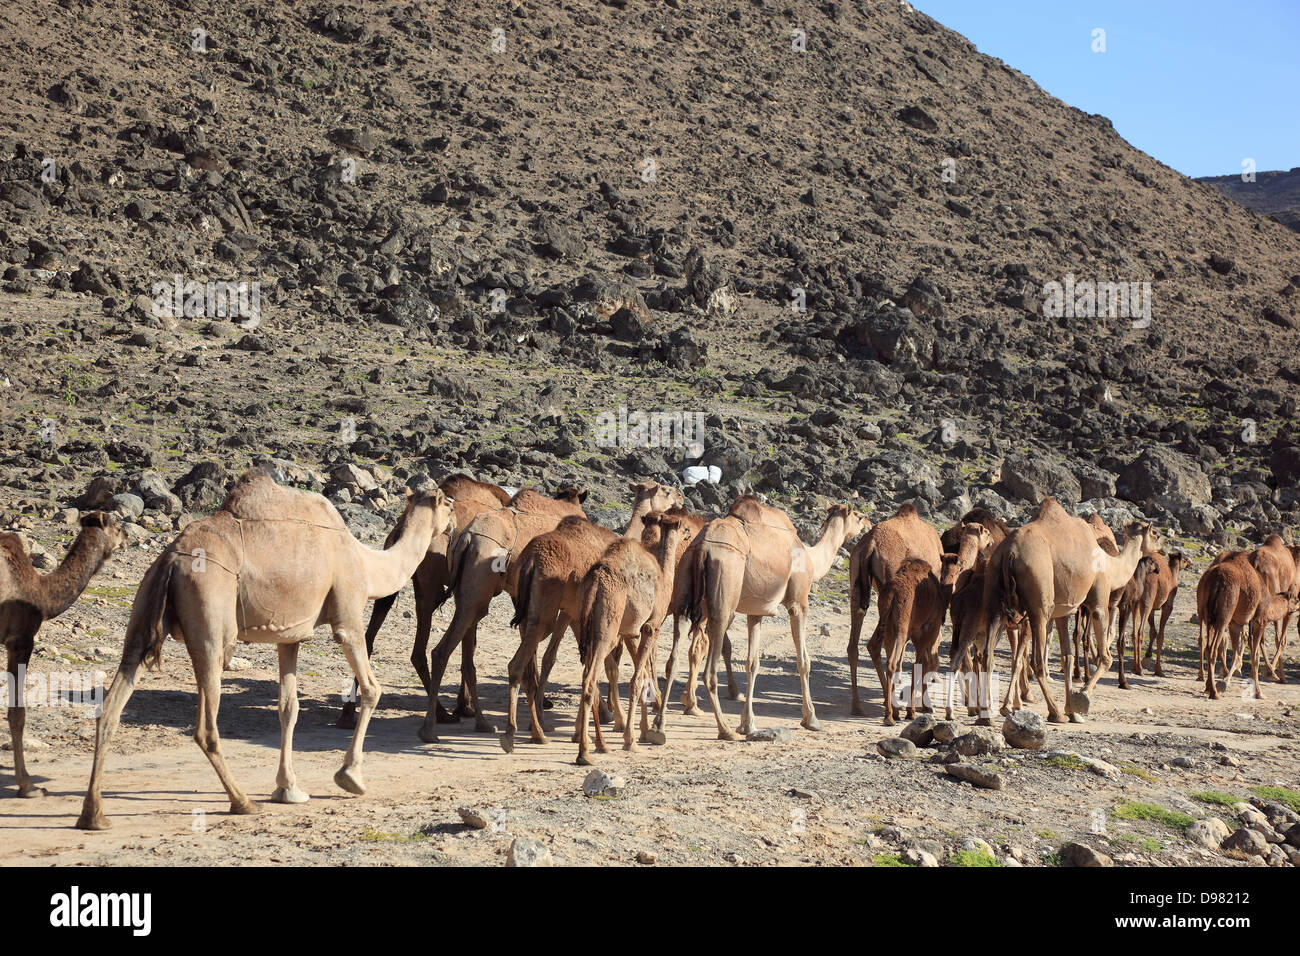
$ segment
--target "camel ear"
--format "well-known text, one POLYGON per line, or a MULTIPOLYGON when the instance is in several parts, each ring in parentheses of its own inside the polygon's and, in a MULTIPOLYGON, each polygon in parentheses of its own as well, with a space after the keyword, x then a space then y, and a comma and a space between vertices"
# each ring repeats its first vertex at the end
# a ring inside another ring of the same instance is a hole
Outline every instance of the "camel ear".
POLYGON ((643 481, 630 484, 630 489, 634 495, 640 495, 647 487, 649 483, 643 481))
POLYGON ((582 503, 586 501, 589 494, 589 491, 585 489, 578 493, 578 502, 582 503))

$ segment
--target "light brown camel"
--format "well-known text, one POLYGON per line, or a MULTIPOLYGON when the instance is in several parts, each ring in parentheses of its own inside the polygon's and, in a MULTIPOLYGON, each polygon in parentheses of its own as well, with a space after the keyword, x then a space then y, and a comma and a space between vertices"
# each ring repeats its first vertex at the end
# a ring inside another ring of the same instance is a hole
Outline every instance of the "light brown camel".
MULTIPOLYGON (((578 765, 590 764, 587 728, 588 715, 597 702, 598 663, 606 660, 620 639, 628 647, 633 659, 633 674, 629 686, 628 712, 624 725, 624 750, 631 751, 638 749, 632 733, 639 704, 642 741, 649 732, 647 703, 641 689, 654 679, 650 650, 668 610, 681 539, 691 532, 680 517, 653 513, 642 518, 646 527, 659 524, 659 544, 653 555, 640 541, 625 538, 615 541, 585 575, 580 586, 579 640, 584 669, 577 721, 578 765)), ((597 752, 607 753, 599 720, 594 721, 597 752)))
POLYGON ((1098 666, 1088 679, 1084 692, 1089 694, 1110 666, 1109 608, 1112 589, 1122 589, 1141 556, 1160 549, 1160 535, 1151 525, 1132 521, 1125 527, 1126 541, 1117 556, 1108 555, 1097 543, 1093 529, 1084 521, 1067 513, 1054 499, 1045 498, 1033 520, 1012 533, 992 555, 985 581, 984 618, 980 631, 989 635, 985 659, 986 679, 991 684, 991 670, 997 632, 992 625, 1027 618, 1029 637, 1017 648, 1007 694, 1015 694, 1018 677, 1029 649, 1034 661, 1044 663, 1037 676, 1047 704, 1049 722, 1081 721, 1073 699, 1068 658, 1070 650, 1067 630, 1059 628, 1066 697, 1065 717, 1057 706, 1047 682, 1045 662, 1047 630, 1052 621, 1071 616, 1080 605, 1087 607, 1100 652, 1098 666))
MULTIPOLYGON (((669 698, 673 680, 679 635, 679 613, 686 614, 690 603, 695 555, 694 551, 688 551, 679 564, 674 593, 674 623, 673 640, 665 675, 664 702, 669 698)), ((708 648, 707 618, 690 625, 687 680, 681 699, 684 714, 696 715, 701 713, 697 705, 697 679, 708 648)), ((843 505, 831 505, 819 531, 819 540, 827 534, 831 519, 841 517, 857 524, 846 540, 850 540, 870 528, 870 522, 843 505)), ((723 634, 721 654, 727 675, 729 697, 734 700, 740 695, 732 668, 732 648, 728 634, 723 634)), ((829 571, 831 564, 827 564, 824 569, 817 569, 812 581, 814 585, 829 571)), ((655 727, 662 731, 665 716, 661 709, 655 720, 655 727)), ((698 548, 701 539, 698 535, 688 548, 698 548)))
POLYGON ((80 517, 80 530, 59 567, 44 575, 37 572, 19 538, 12 534, 0 534, 0 640, 7 652, 8 691, 10 698, 7 712, 13 751, 18 796, 28 798, 45 796, 45 789, 34 786, 26 768, 23 742, 26 716, 25 679, 37 632, 45 621, 57 617, 71 606, 114 551, 126 542, 125 533, 117 517, 103 512, 92 512, 80 517))
POLYGON ((252 813, 260 809, 235 784, 222 753, 217 725, 222 665, 239 641, 279 646, 281 751, 274 802, 305 803, 292 768, 292 737, 298 711, 296 673, 299 643, 310 638, 316 626, 329 625, 360 684, 361 706, 356 728, 342 768, 333 777, 338 786, 357 795, 366 792, 361 771, 363 737, 381 692, 364 652, 363 619, 366 601, 395 592, 410 577, 428 550, 431 537, 446 530, 452 519, 452 506, 440 490, 410 496, 400 521, 403 531, 386 551, 371 550, 353 538, 335 507, 322 496, 276 485, 266 473, 257 469, 242 476, 213 516, 190 523, 151 565, 136 592, 122 657, 97 724, 95 754, 78 828, 100 830, 110 825, 102 813, 101 778, 111 738, 134 687, 140 663, 158 664, 168 635, 184 643, 193 665, 199 698, 194 738, 212 764, 231 800, 231 813, 252 813))
MULTIPOLYGON (((905 560, 882 589, 879 600, 879 621, 868 646, 884 695, 884 725, 894 725, 897 711, 895 700, 895 683, 901 667, 906 644, 911 641, 915 649, 917 667, 913 671, 907 710, 908 720, 915 717, 918 694, 917 669, 924 676, 938 674, 938 653, 942 624, 947 611, 947 595, 936 574, 925 560, 912 558, 905 560), (881 660, 882 646, 887 654, 884 666, 881 660)), ((921 690, 924 711, 932 711, 932 705, 925 702, 930 690, 926 687, 921 690)))
MULTIPOLYGON (((1296 607, 1288 612, 1284 617, 1280 631, 1276 635, 1276 653, 1272 661, 1272 670, 1279 682, 1286 682, 1283 657, 1286 649, 1288 627, 1292 617, 1296 617, 1300 607, 1296 607)), ((1298 595, 1300 595, 1300 546, 1290 546, 1288 549, 1291 554, 1296 570, 1294 581, 1298 595)), ((1297 617, 1297 632, 1300 633, 1300 617, 1297 617)))
POLYGON ((941 536, 941 546, 943 554, 957 554, 966 525, 975 524, 981 525, 988 534, 991 542, 990 548, 1000 543, 1011 532, 1009 527, 984 507, 975 507, 966 513, 959 522, 946 530, 941 536))
POLYGON ((1191 566, 1191 560, 1180 551, 1173 551, 1167 560, 1161 552, 1151 555, 1157 573, 1148 577, 1143 588, 1139 623, 1147 629, 1146 652, 1142 652, 1140 630, 1134 630, 1135 653, 1141 653, 1141 658, 1135 657, 1134 673, 1142 675, 1141 662, 1151 661, 1154 655, 1153 674, 1164 677, 1162 664, 1164 635, 1168 618, 1172 614, 1182 572, 1191 566), (1158 626, 1154 616, 1160 611, 1160 620, 1158 626))
POLYGON ((1270 534, 1261 545, 1251 553, 1250 561, 1259 574, 1265 590, 1261 598, 1261 609, 1264 615, 1261 625, 1265 630, 1270 623, 1274 627, 1277 667, 1273 657, 1266 657, 1264 664, 1273 680, 1283 680, 1279 675, 1280 660, 1285 643, 1284 636, 1297 599, 1300 582, 1296 562, 1291 550, 1277 534, 1270 534))
POLYGON ((859 693, 857 674, 859 655, 858 647, 863 622, 870 605, 872 586, 881 593, 903 562, 910 558, 922 559, 937 575, 942 571, 942 548, 939 533, 921 517, 912 504, 903 504, 894 516, 874 526, 853 548, 850 555, 850 600, 851 628, 847 654, 849 662, 852 697, 850 713, 856 716, 865 716, 859 693))
MULTIPOLYGON (((508 503, 511 496, 498 486, 459 474, 445 478, 438 487, 453 503, 453 524, 443 533, 434 536, 428 552, 411 579, 415 597, 416 635, 410 659, 427 693, 429 685, 427 645, 434 613, 447 598, 449 577, 447 556, 452 538, 483 511, 496 509, 508 503)), ((375 638, 397 598, 397 592, 375 601, 365 635, 367 657, 372 655, 375 638)), ((440 706, 438 716, 439 722, 453 722, 469 714, 468 684, 462 679, 456 709, 450 713, 440 706)), ((355 729, 357 687, 354 681, 352 699, 345 702, 336 726, 345 729, 355 729)), ((388 548, 401 530, 399 525, 391 531, 383 547, 388 548)), ((462 673, 472 661, 462 660, 462 673)))
MULTIPOLYGON (((1089 616, 1081 608, 1075 612, 1073 638, 1074 657, 1072 667, 1073 680, 1083 680, 1088 676, 1090 651, 1095 650, 1096 643, 1091 631, 1089 616)), ((1091 513, 1086 520, 1094 534, 1098 545, 1108 554, 1113 556, 1119 553, 1118 543, 1113 532, 1099 514, 1091 513)), ((1113 590, 1109 618, 1113 627, 1121 590, 1113 590)), ((1068 626, 1067 622, 1057 620, 1058 629, 1068 626)), ((1063 668, 1066 662, 1062 661, 1063 668)), ((1100 656, 1098 651, 1095 656, 1100 656)))
MULTIPOLYGON (((586 573, 618 536, 581 516, 564 517, 555 529, 535 536, 508 567, 506 589, 515 598, 515 614, 510 625, 520 627, 520 645, 510 663, 506 729, 499 740, 506 752, 513 752, 518 692, 522 684, 528 696, 531 719, 530 739, 535 743, 546 744, 542 692, 564 633, 577 618, 579 610, 579 587, 586 573), (547 634, 551 637, 540 676, 536 664, 536 651, 547 634)), ((653 482, 641 482, 631 486, 634 497, 632 518, 622 537, 637 541, 641 537, 645 515, 680 506, 684 500, 679 490, 653 482)), ((622 730, 623 717, 618 702, 618 667, 621 654, 614 654, 606 663, 606 676, 610 683, 609 705, 616 729, 622 730)), ((657 521, 653 526, 656 536, 660 527, 657 521)))
POLYGON ((1241 665, 1243 650, 1241 638, 1242 629, 1247 628, 1251 649, 1254 691, 1257 698, 1262 698, 1258 680, 1258 660, 1263 641, 1263 626, 1256 626, 1257 613, 1266 601, 1266 589, 1247 552, 1224 552, 1207 570, 1198 585, 1198 619, 1201 623, 1201 656, 1207 696, 1211 699, 1221 699, 1215 676, 1216 667, 1225 654, 1227 637, 1231 638, 1234 654, 1232 666, 1225 669, 1225 688, 1241 665))
POLYGON ((1131 625, 1133 633, 1134 674, 1140 676, 1141 630, 1145 623, 1144 608, 1148 601, 1154 602, 1159 568, 1157 562, 1158 554, 1143 556, 1138 562, 1132 576, 1120 592, 1116 633, 1117 686, 1122 689, 1128 689, 1124 666, 1125 650, 1125 628, 1131 625))
POLYGON ((450 592, 455 596, 455 609, 449 627, 431 653, 427 714, 418 732, 421 741, 438 743, 437 726, 438 695, 446 666, 452 652, 464 641, 467 645, 462 654, 462 678, 468 685, 471 706, 478 732, 490 732, 494 729, 484 716, 477 700, 476 670, 473 663, 478 624, 486 614, 492 599, 506 589, 510 565, 534 536, 554 529, 566 515, 584 516, 580 506, 587 492, 565 487, 552 499, 528 488, 517 493, 508 507, 481 513, 454 538, 448 555, 450 592))
POLYGON ((829 571, 840 547, 862 531, 865 520, 845 505, 831 505, 818 542, 811 549, 801 542, 792 522, 783 512, 746 495, 735 500, 727 516, 710 522, 701 533, 702 542, 696 553, 691 589, 690 616, 693 625, 706 620, 710 652, 702 674, 721 739, 733 740, 754 730, 753 706, 756 695, 755 683, 761 649, 761 618, 773 615, 781 605, 788 610, 802 692, 802 726, 810 730, 820 730, 809 686, 810 661, 803 630, 812 585, 829 571), (735 734, 725 725, 717 695, 717 666, 724 636, 737 612, 746 615, 748 630, 746 698, 741 722, 735 734))

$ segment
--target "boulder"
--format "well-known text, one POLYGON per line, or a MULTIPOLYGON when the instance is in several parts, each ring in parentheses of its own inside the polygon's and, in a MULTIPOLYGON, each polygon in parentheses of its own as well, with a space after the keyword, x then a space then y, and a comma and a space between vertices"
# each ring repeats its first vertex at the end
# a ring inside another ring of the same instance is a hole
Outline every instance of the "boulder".
POLYGON ((912 757, 916 755, 917 751, 916 745, 911 741, 900 737, 901 738, 887 738, 878 742, 877 747, 879 752, 888 758, 912 757))
POLYGON ((1002 727, 1002 734, 1007 743, 1014 748, 1038 750, 1045 745, 1047 734, 1045 724, 1037 713, 1027 710, 1016 710, 1007 716, 1002 727))
POLYGON ((549 848, 535 839, 524 837, 520 837, 513 840, 508 853, 507 866, 514 867, 532 867, 553 866, 553 859, 549 848))
POLYGON ((1121 469, 1116 482, 1117 494, 1125 499, 1141 504, 1152 501, 1158 496, 1180 495, 1194 504, 1204 505, 1211 503, 1212 493, 1209 480, 1196 460, 1173 449, 1158 445, 1149 447, 1140 455, 1121 469))
POLYGON ((1114 865, 1112 859, 1107 855, 1084 844, 1073 842, 1063 846, 1060 851, 1061 865, 1077 867, 1110 867, 1114 865))

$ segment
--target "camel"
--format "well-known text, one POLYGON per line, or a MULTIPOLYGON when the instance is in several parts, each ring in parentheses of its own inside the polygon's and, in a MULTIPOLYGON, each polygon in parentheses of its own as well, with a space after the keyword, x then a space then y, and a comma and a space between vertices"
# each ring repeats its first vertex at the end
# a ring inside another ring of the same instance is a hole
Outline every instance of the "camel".
MULTIPOLYGON (((486 510, 499 508, 509 502, 511 496, 495 484, 475 480, 458 473, 443 480, 438 487, 453 503, 454 522, 445 533, 433 536, 428 552, 411 579, 414 591, 416 619, 416 636, 410 659, 427 693, 430 684, 426 653, 433 615, 448 596, 448 549, 457 531, 468 526, 474 517, 486 510)), ((375 638, 397 598, 397 593, 375 600, 365 635, 367 657, 372 655, 375 638)), ((439 722, 454 722, 469 713, 468 685, 463 678, 456 708, 452 713, 440 707, 438 716, 439 722)), ((354 682, 352 698, 345 703, 336 726, 343 729, 355 729, 357 687, 354 682)), ((386 550, 400 532, 400 525, 393 529, 384 545, 386 550)), ((472 661, 462 660, 462 674, 472 661)))
POLYGON ((858 648, 862 625, 870 605, 872 585, 880 594, 906 559, 917 558, 924 561, 937 574, 941 573, 942 547, 939 534, 930 524, 921 518, 912 504, 901 505, 895 515, 872 528, 853 548, 850 555, 850 599, 851 627, 848 649, 852 694, 851 715, 865 716, 857 684, 858 648))
MULTIPOLYGON (((659 541, 654 554, 640 542, 626 537, 614 542, 584 576, 580 588, 580 649, 584 667, 577 722, 578 765, 590 765, 587 723, 590 711, 597 701, 597 663, 608 659, 613 649, 622 640, 633 656, 633 675, 629 684, 628 714, 623 727, 625 751, 637 751, 632 728, 640 705, 641 739, 646 740, 649 729, 646 696, 641 693, 642 686, 653 679, 650 651, 668 611, 681 541, 690 534, 689 528, 680 517, 651 512, 642 519, 646 530, 658 523, 659 541)), ((596 750, 607 753, 599 720, 595 720, 596 750)))
MULTIPOLYGON (((1122 589, 1118 603, 1117 650, 1118 688, 1128 689, 1124 668, 1125 646, 1125 628, 1132 622, 1133 635, 1134 673, 1140 677, 1141 673, 1139 664, 1142 646, 1141 629, 1146 621, 1144 608, 1149 600, 1153 604, 1159 575, 1158 554, 1143 556, 1138 562, 1131 578, 1122 589)), ((1085 648, 1087 639, 1085 634, 1085 648)))
POLYGON ((421 740, 431 743, 440 742, 437 734, 438 696, 446 666, 452 652, 463 640, 466 645, 462 653, 462 679, 468 686, 471 708, 479 732, 490 732, 494 729, 484 716, 477 700, 476 671, 473 662, 478 624, 486 614, 491 600, 505 589, 510 564, 534 536, 554 529, 562 518, 571 515, 584 516, 581 507, 587 492, 565 486, 552 499, 528 488, 518 492, 507 507, 482 512, 453 539, 448 555, 449 589, 455 597, 455 610, 448 628, 430 655, 430 681, 428 689, 428 711, 418 733, 421 740))
POLYGON ((25 697, 25 677, 38 630, 45 621, 59 616, 73 604, 114 551, 125 543, 126 536, 118 517, 102 512, 90 512, 80 518, 80 530, 59 567, 44 575, 36 571, 20 539, 14 534, 0 534, 0 641, 6 649, 10 699, 7 714, 12 742, 18 797, 39 798, 47 793, 34 785, 26 768, 23 742, 26 716, 25 697))
MULTIPOLYGON (((910 640, 915 648, 917 666, 923 675, 938 674, 938 653, 942 624, 947 611, 947 595, 936 574, 927 562, 921 559, 909 558, 901 565, 882 589, 879 600, 879 622, 867 646, 884 693, 884 725, 892 726, 895 722, 894 684, 901 666, 906 643, 910 640), (881 655, 882 645, 886 651, 886 662, 882 668, 881 655)), ((916 716, 917 683, 914 669, 907 711, 908 720, 916 716)), ((923 711, 932 711, 930 704, 924 704, 923 711)))
MULTIPOLYGON (((1108 555, 1097 543, 1093 530, 1086 522, 1067 513, 1053 498, 1047 497, 1032 521, 1013 532, 991 556, 985 583, 984 610, 980 633, 988 635, 985 659, 986 680, 990 681, 996 634, 991 625, 1026 618, 1030 628, 1033 661, 1046 663, 1047 628, 1052 621, 1067 617, 1081 606, 1087 607, 1099 648, 1098 665, 1086 682, 1084 693, 1089 694, 1111 664, 1109 618, 1111 593, 1130 579, 1140 557, 1160 549, 1161 537, 1151 525, 1132 521, 1125 528, 1126 540, 1118 555, 1108 555)), ((1072 699, 1068 634, 1059 627, 1067 709, 1063 717, 1048 687, 1045 665, 1037 674, 1052 722, 1083 721, 1072 699)), ((1016 647, 1008 695, 1014 694, 1028 640, 1016 647)))
POLYGON ((371 550, 353 538, 335 507, 322 496, 277 485, 264 470, 252 470, 240 478, 214 515, 189 524, 148 569, 137 591, 127 629, 122 658, 96 726, 96 742, 91 774, 78 828, 101 831, 109 826, 102 809, 101 778, 110 742, 135 685, 140 664, 158 665, 169 634, 185 644, 194 669, 198 700, 195 740, 212 764, 231 801, 231 813, 246 814, 260 810, 235 784, 222 753, 217 725, 222 665, 239 641, 279 646, 281 751, 273 802, 302 803, 309 798, 297 785, 292 766, 292 738, 298 712, 296 673, 299 643, 310 638, 318 625, 328 625, 347 657, 360 688, 361 707, 350 747, 333 781, 344 790, 358 795, 366 793, 361 770, 364 734, 382 691, 365 656, 362 624, 366 601, 396 592, 417 568, 435 535, 445 532, 453 519, 452 505, 440 490, 410 494, 399 523, 403 531, 386 551, 371 550))
POLYGON ((704 670, 704 681, 717 726, 719 739, 732 740, 751 734, 754 726, 753 706, 756 695, 755 683, 761 647, 760 626, 762 618, 773 615, 780 605, 788 610, 802 692, 802 726, 810 730, 820 730, 809 686, 810 662, 802 631, 812 585, 829 571, 841 546, 863 531, 864 519, 845 505, 830 505, 819 541, 811 549, 803 544, 789 518, 780 510, 763 504, 751 496, 742 496, 735 501, 726 517, 709 522, 700 536, 702 541, 695 555, 688 615, 693 625, 707 619, 708 657, 704 670), (737 612, 747 616, 748 636, 746 701, 741 722, 735 734, 724 723, 717 694, 717 666, 724 636, 737 612))
POLYGON ((942 554, 956 554, 967 525, 977 524, 983 527, 990 537, 990 546, 997 546, 1010 532, 1011 528, 985 508, 977 507, 967 512, 961 519, 959 523, 946 530, 940 537, 942 554))
MULTIPOLYGON (((521 643, 509 666, 510 686, 507 709, 507 728, 499 739, 506 752, 513 752, 518 692, 522 683, 529 695, 532 743, 546 744, 545 727, 541 718, 542 690, 552 667, 560 639, 579 615, 579 587, 586 573, 618 536, 582 517, 568 516, 553 530, 535 536, 522 550, 518 560, 511 563, 507 571, 506 590, 514 596, 516 611, 510 625, 520 627, 521 643), (539 677, 535 661, 537 648, 548 633, 551 639, 539 677)), ((634 500, 631 520, 622 537, 639 541, 647 514, 681 506, 684 500, 679 490, 653 482, 642 482, 632 485, 634 500)), ((606 674, 610 684, 610 707, 616 730, 623 725, 617 690, 619 654, 606 661, 606 674)), ((660 526, 657 521, 653 526, 657 535, 660 526)))
MULTIPOLYGON (((1089 672, 1089 655, 1090 647, 1095 647, 1095 640, 1091 632, 1090 619, 1081 609, 1076 611, 1073 638, 1074 658, 1072 668, 1073 680, 1085 680, 1089 672)), ((1098 514, 1092 512, 1086 520, 1093 532, 1098 545, 1108 554, 1113 556, 1119 553, 1118 543, 1112 531, 1098 514)), ((1120 590, 1112 591, 1112 604, 1109 610, 1109 619, 1113 626, 1118 605, 1120 590)), ((1057 629, 1066 626, 1065 622, 1057 621, 1057 629)), ((1062 661, 1063 668, 1066 662, 1062 661)))
POLYGON ((1274 680, 1285 680, 1278 674, 1285 645, 1285 635, 1300 588, 1300 574, 1292 551, 1277 534, 1271 534, 1251 553, 1250 561, 1259 574, 1269 600, 1261 600, 1261 609, 1266 615, 1260 626, 1265 629, 1269 623, 1274 627, 1276 654, 1276 666, 1273 657, 1266 657, 1265 666, 1274 680), (1282 599, 1274 601, 1273 596, 1282 599))
POLYGON ((1155 575, 1147 578, 1143 594, 1139 621, 1135 623, 1134 642, 1135 654, 1134 671, 1138 676, 1142 674, 1141 663, 1152 659, 1154 653, 1153 674, 1163 677, 1163 642, 1167 621, 1173 611, 1182 571, 1191 566, 1190 558, 1178 551, 1173 551, 1167 560, 1163 554, 1157 553, 1150 556, 1155 564, 1155 575), (1144 655, 1142 651, 1139 623, 1147 628, 1147 641, 1144 655), (1155 616, 1157 609, 1160 613, 1160 621, 1157 627, 1155 616))
POLYGON ((1269 603, 1265 584, 1246 552, 1237 551, 1222 553, 1202 576, 1198 586, 1198 618, 1200 622, 1201 674, 1205 679, 1207 696, 1211 699, 1221 699, 1215 677, 1215 670, 1226 650, 1225 636, 1231 637, 1234 653, 1233 665, 1225 668, 1225 686, 1237 672, 1242 660, 1241 630, 1248 627, 1248 639, 1251 645, 1252 667, 1255 697, 1262 698, 1258 680, 1259 653, 1262 649, 1264 627, 1256 623, 1261 604, 1269 603))

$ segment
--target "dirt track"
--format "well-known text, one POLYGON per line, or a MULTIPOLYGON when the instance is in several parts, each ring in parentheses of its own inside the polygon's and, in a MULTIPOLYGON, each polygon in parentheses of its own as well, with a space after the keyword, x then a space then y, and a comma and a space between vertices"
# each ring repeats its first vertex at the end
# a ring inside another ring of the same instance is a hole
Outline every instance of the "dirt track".
MULTIPOLYGON (((888 863, 910 842, 935 839, 943 857, 971 836, 985 839, 1005 862, 1014 854, 1032 866, 1076 838, 1104 851, 1123 864, 1228 863, 1157 822, 1116 818, 1121 802, 1148 803, 1200 817, 1214 809, 1187 796, 1208 789, 1248 798, 1253 785, 1297 786, 1300 685, 1265 684, 1266 701, 1243 700, 1237 687, 1220 702, 1206 701, 1195 681, 1195 627, 1189 623, 1193 589, 1184 585, 1170 628, 1168 678, 1136 677, 1126 693, 1104 678, 1087 724, 1049 727, 1049 747, 1104 760, 1120 770, 1115 781, 1030 751, 1007 751, 996 757, 1007 786, 997 793, 956 782, 927 758, 884 761, 874 742, 893 733, 880 725, 879 687, 871 670, 861 675, 872 717, 848 718, 847 618, 833 572, 812 608, 814 695, 824 730, 818 735, 799 729, 799 683, 784 618, 765 628, 769 648, 758 677, 758 724, 793 729, 789 743, 724 743, 716 740, 712 717, 687 717, 672 703, 668 745, 596 756, 597 765, 628 780, 618 799, 587 799, 570 741, 579 670, 571 642, 561 654, 552 688, 556 731, 545 748, 527 742, 527 711, 522 707, 523 735, 513 755, 503 754, 494 735, 474 733, 471 722, 442 728, 442 744, 424 745, 415 735, 426 704, 408 661, 411 599, 405 592, 377 643, 376 662, 385 693, 366 742, 366 796, 350 797, 332 783, 348 734, 332 727, 346 677, 346 663, 327 638, 319 637, 303 651, 295 769, 312 802, 296 807, 267 804, 257 817, 232 817, 216 776, 191 738, 195 701, 187 658, 179 644, 168 643, 163 673, 146 675, 129 705, 106 776, 106 811, 116 826, 107 833, 86 833, 72 829, 88 774, 94 724, 69 708, 34 707, 29 718, 29 767, 50 795, 40 800, 0 799, 0 863, 193 864, 240 861, 294 864, 491 864, 504 862, 512 838, 526 834, 547 843, 558 863, 634 863, 638 852, 656 853, 660 864, 888 863), (462 824, 457 809, 478 808, 493 824, 479 831, 462 824), (1097 809, 1106 812, 1105 836, 1093 833, 1097 809), (1180 755, 1196 761, 1190 770, 1169 766, 1180 755)), ((220 727, 231 771, 254 799, 265 799, 274 786, 278 732, 275 651, 244 645, 238 655, 251 666, 225 675, 220 727)), ((93 648, 117 651, 133 587, 149 556, 134 549, 98 577, 81 604, 45 628, 33 671, 104 668, 110 680, 116 660, 92 665, 93 648), (52 660, 52 646, 73 664, 52 660)), ((494 724, 503 725, 505 663, 515 647, 503 596, 480 631, 478 665, 483 705, 494 724)), ((0 780, 12 795, 12 754, 0 752, 0 780)), ((731 723, 738 722, 740 703, 723 699, 731 723)), ((734 627, 738 655, 743 654, 743 628, 734 627)), ((446 609, 435 620, 435 635, 450 618, 446 609)))

